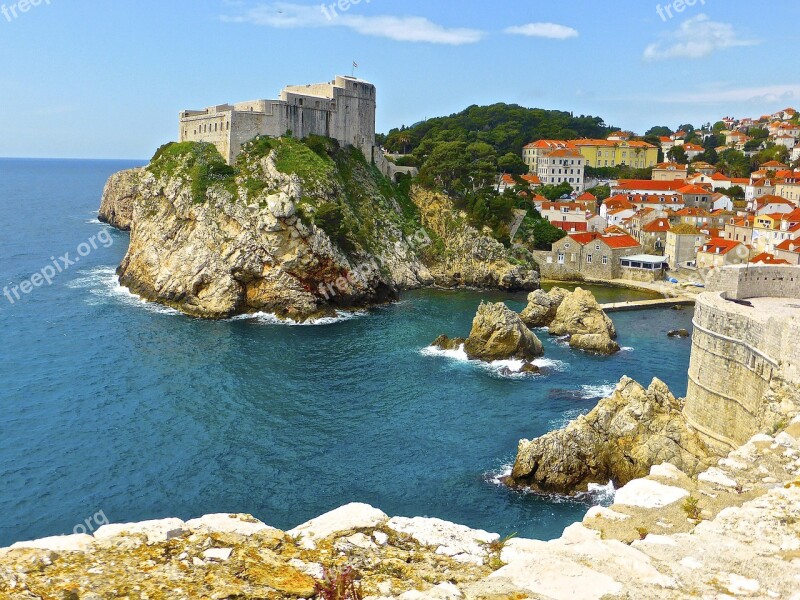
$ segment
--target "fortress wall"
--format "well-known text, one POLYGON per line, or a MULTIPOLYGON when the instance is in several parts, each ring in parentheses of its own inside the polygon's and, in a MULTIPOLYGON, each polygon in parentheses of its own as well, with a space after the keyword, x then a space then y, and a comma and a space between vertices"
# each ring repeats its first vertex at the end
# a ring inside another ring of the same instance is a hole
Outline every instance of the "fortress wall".
POLYGON ((744 299, 759 297, 794 298, 800 298, 800 271, 794 266, 768 265, 759 266, 747 265, 739 265, 713 270, 707 277, 707 290, 714 292, 726 292, 729 298, 744 299))
MULTIPOLYGON (((757 432, 771 429, 775 413, 766 410, 773 380, 778 378, 790 384, 800 385, 800 319, 787 302, 768 304, 764 301, 753 307, 742 306, 725 300, 725 292, 702 294, 698 299, 695 312, 693 342, 689 371, 689 383, 684 415, 710 445, 724 452, 743 444, 757 432)), ((749 297, 775 298, 781 296, 793 297, 793 279, 797 282, 800 269, 768 269, 767 273, 752 269, 745 279, 741 270, 723 271, 726 276, 731 272, 737 277, 727 295, 743 294, 749 297), (760 284, 767 290, 758 293, 760 284)))

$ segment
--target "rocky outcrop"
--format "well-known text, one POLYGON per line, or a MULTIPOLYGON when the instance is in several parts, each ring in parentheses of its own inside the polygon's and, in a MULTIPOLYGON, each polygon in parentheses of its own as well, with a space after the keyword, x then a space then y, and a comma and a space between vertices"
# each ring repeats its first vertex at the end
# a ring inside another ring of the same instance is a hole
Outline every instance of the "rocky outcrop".
POLYGON ((105 186, 98 215, 100 221, 124 231, 130 231, 135 200, 140 196, 140 184, 146 173, 142 167, 119 172, 111 176, 105 186))
POLYGON ((710 464, 713 455, 683 419, 681 402, 672 395, 666 385, 656 378, 647 390, 630 378, 623 378, 610 398, 603 399, 590 413, 571 422, 566 428, 551 432, 532 441, 521 440, 508 484, 517 487, 528 487, 537 491, 569 494, 587 490, 589 483, 605 484, 610 481, 620 485, 647 474, 653 465, 669 462, 688 474, 695 474, 710 464))
POLYGON ((488 304, 482 303, 479 307, 473 322, 469 337, 451 339, 443 334, 433 342, 433 346, 446 350, 455 350, 463 345, 468 358, 488 362, 513 359, 527 361, 523 365, 523 372, 530 373, 538 372, 538 368, 529 362, 544 354, 544 349, 540 340, 525 325, 519 316, 502 303, 488 304))
POLYGON ((549 326, 549 334, 559 336, 570 335, 570 347, 603 354, 613 354, 620 350, 619 345, 613 341, 616 337, 616 330, 612 321, 605 313, 597 302, 592 293, 577 287, 573 292, 565 297, 557 308, 555 317, 549 326))
POLYGON ((450 288, 457 287, 497 288, 509 291, 533 290, 539 287, 539 273, 532 268, 514 265, 509 262, 509 252, 501 243, 491 237, 491 232, 478 230, 468 224, 466 214, 456 209, 452 199, 442 193, 436 192, 417 186, 412 189, 411 198, 420 211, 422 225, 437 242, 426 254, 426 263, 438 286, 450 288))
POLYGON ((499 535, 432 518, 392 518, 367 504, 349 504, 283 533, 248 515, 210 515, 184 522, 176 519, 125 525, 107 525, 91 535, 66 536, 21 543, 0 551, 0 597, 12 599, 137 597, 188 600, 199 598, 322 598, 332 582, 352 582, 366 600, 504 600, 530 598, 561 600, 599 600, 612 597, 653 599, 739 597, 796 599, 800 541, 800 419, 776 436, 759 435, 692 479, 670 464, 656 464, 643 479, 636 479, 618 491, 611 507, 592 507, 581 522, 570 525, 556 540, 500 539, 499 535))
MULTIPOLYGON (((261 311, 300 321, 396 300, 400 290, 439 284, 533 290, 538 284, 537 272, 512 265, 503 245, 465 225, 447 228, 442 237, 409 220, 416 207, 402 196, 357 154, 329 146, 327 156, 297 141, 282 138, 277 140, 260 139, 246 145, 235 170, 208 154, 208 148, 189 143, 163 147, 147 168, 114 174, 105 188, 100 219, 132 231, 129 250, 118 271, 121 283, 143 298, 165 304, 195 317, 216 318, 261 311)), ((424 204, 425 221, 437 225, 458 221, 457 213, 445 198, 433 205, 424 204), (438 215, 439 210, 452 211, 451 215, 438 215)))
POLYGON ((537 328, 549 326, 556 316, 559 307, 563 301, 570 293, 569 291, 558 287, 554 287, 548 293, 541 289, 533 291, 527 298, 528 304, 520 315, 524 323, 530 328, 537 328))
POLYGON ((490 361, 511 359, 532 360, 544 354, 544 349, 540 340, 525 326, 520 317, 503 303, 487 304, 481 303, 473 322, 471 332, 465 343, 465 350, 470 358, 485 361, 490 361))

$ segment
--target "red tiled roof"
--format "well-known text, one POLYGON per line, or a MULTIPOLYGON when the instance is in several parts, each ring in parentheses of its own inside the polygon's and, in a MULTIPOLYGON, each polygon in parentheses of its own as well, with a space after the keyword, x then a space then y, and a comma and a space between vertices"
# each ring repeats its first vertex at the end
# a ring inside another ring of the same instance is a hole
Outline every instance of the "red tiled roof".
POLYGON ((696 185, 686 185, 676 190, 680 194, 702 195, 710 193, 706 188, 696 185))
POLYGON ((789 265, 790 263, 784 259, 778 259, 773 255, 765 252, 758 255, 753 258, 750 262, 752 264, 781 265, 789 265))
POLYGON ((635 239, 628 235, 612 235, 608 236, 604 236, 601 240, 610 247, 616 249, 637 247, 639 244, 635 239))
POLYGON ((615 189, 622 190, 642 190, 660 192, 667 192, 675 191, 687 184, 684 180, 666 181, 640 180, 620 180, 615 189))
POLYGON ((594 195, 588 192, 584 192, 584 193, 579 196, 578 195, 577 201, 596 201, 597 199, 594 195))
POLYGON ((668 219, 657 219, 644 227, 643 227, 642 231, 649 233, 662 233, 666 232, 670 230, 670 223, 668 219))
POLYGON ((794 240, 788 239, 785 240, 777 246, 777 249, 789 252, 800 253, 800 240, 794 240))
POLYGON ((699 250, 705 253, 724 255, 726 254, 741 244, 740 242, 732 240, 727 240, 720 238, 712 238, 699 250))

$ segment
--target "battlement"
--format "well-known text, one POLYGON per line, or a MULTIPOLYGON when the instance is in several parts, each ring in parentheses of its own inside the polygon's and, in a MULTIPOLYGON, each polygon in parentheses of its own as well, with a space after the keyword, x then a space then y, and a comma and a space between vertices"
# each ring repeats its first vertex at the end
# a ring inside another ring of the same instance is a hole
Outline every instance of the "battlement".
POLYGON ((373 84, 353 77, 339 76, 327 83, 286 86, 277 100, 262 99, 214 106, 201 110, 185 110, 180 113, 180 140, 213 143, 230 165, 235 161, 243 144, 259 135, 277 137, 289 132, 299 140, 313 134, 336 139, 341 145, 359 147, 369 161, 375 157, 376 88, 373 84))

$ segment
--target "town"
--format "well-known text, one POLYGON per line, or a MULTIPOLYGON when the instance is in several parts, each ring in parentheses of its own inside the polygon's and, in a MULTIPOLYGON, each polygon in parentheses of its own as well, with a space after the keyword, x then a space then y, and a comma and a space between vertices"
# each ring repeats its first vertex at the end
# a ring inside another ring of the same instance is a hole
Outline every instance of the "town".
POLYGON ((601 280, 626 279, 643 282, 662 280, 702 282, 709 270, 740 264, 800 265, 800 123, 796 110, 789 108, 757 119, 728 117, 697 130, 688 126, 673 132, 664 127, 655 127, 641 138, 623 130, 610 134, 607 139, 539 140, 525 146, 521 157, 529 169, 529 175, 501 175, 496 190, 512 188, 531 198, 541 216, 567 235, 536 255, 543 278, 562 280, 578 279, 601 280), (536 192, 544 186, 562 186, 573 191, 554 201, 536 192), (629 173, 647 177, 636 179, 617 176, 629 173))

